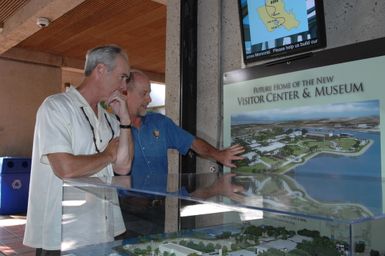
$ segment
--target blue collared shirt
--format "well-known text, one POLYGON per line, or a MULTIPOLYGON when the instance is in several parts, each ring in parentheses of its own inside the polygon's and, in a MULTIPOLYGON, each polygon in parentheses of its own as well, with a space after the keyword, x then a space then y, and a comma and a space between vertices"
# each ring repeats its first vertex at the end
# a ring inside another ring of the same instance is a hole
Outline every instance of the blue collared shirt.
POLYGON ((195 137, 175 124, 171 119, 164 115, 150 112, 146 116, 142 118, 142 126, 138 129, 132 126, 132 133, 135 149, 131 175, 132 179, 132 187, 136 189, 147 189, 151 191, 165 192, 167 187, 168 161, 167 153, 168 149, 174 149, 178 150, 180 154, 185 155, 189 150, 195 137))

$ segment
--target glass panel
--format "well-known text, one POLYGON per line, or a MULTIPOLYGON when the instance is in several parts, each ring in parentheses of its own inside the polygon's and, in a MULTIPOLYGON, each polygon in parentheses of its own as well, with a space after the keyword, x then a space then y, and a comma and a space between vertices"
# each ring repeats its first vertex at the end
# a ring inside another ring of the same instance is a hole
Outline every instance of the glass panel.
MULTIPOLYGON (((256 255, 262 252, 268 251, 273 253, 277 250, 295 255, 332 255, 362 255, 361 252, 368 254, 372 251, 385 251, 380 239, 385 229, 385 224, 382 206, 382 193, 379 200, 376 196, 371 204, 350 201, 350 196, 335 192, 332 184, 322 184, 322 176, 313 174, 306 177, 308 183, 330 186, 330 195, 324 195, 323 199, 315 198, 316 194, 301 186, 288 175, 250 175, 209 173, 211 174, 197 174, 171 175, 167 178, 169 184, 181 184, 176 191, 167 191, 165 187, 135 187, 129 176, 121 177, 69 179, 65 181, 63 209, 63 237, 62 250, 64 255, 155 255, 203 255, 208 252, 214 255, 256 255), (83 230, 77 230, 80 225, 83 230), (127 230, 122 233, 124 226, 127 230)), ((361 186, 380 188, 381 193, 382 179, 363 177, 336 177, 336 179, 356 179, 358 190, 361 186)))

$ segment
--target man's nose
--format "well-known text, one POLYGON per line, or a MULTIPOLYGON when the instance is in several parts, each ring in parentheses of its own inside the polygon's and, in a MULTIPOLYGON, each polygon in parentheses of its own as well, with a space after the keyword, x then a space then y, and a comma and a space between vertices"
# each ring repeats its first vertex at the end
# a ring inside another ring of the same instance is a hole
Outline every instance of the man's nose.
POLYGON ((119 89, 120 89, 120 92, 126 92, 127 90, 127 86, 125 85, 121 85, 119 89))

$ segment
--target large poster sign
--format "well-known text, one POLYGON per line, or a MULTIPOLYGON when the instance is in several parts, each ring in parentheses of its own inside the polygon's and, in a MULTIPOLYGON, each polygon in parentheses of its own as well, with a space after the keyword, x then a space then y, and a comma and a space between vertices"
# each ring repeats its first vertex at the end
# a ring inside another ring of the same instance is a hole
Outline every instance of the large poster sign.
POLYGON ((249 174, 289 174, 312 198, 325 202, 338 202, 339 197, 346 202, 362 205, 374 214, 382 214, 382 192, 381 183, 365 182, 365 180, 382 177, 385 172, 385 165, 381 152, 384 147, 385 123, 385 56, 380 56, 269 76, 226 84, 224 88, 224 147, 237 143, 244 145, 246 149, 243 161, 238 162, 234 172, 249 174))

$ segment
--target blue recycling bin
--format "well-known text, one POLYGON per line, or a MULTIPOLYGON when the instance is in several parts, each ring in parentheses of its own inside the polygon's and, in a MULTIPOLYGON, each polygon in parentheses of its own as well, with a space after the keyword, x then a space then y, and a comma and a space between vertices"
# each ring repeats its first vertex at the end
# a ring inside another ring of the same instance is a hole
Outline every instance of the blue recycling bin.
POLYGON ((11 157, 0 157, 0 215, 23 214, 27 212, 29 184, 31 165, 31 158, 11 157))

